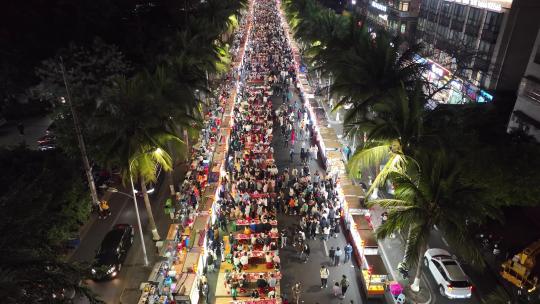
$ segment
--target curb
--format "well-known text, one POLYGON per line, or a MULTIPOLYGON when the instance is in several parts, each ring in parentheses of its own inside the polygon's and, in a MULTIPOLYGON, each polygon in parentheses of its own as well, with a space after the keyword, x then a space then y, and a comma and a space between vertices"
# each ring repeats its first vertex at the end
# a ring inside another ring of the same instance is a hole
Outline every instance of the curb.
MULTIPOLYGON (((387 257, 386 252, 382 243, 379 239, 378 241, 379 249, 381 251, 381 255, 383 258, 384 263, 389 271, 391 275, 394 279, 398 277, 395 272, 394 268, 387 257)), ((431 289, 430 289, 424 274, 423 272, 421 276, 421 281, 423 282, 426 287, 427 291, 428 289, 429 299, 425 302, 414 302, 412 303, 419 304, 430 304, 433 298, 431 289)), ((393 299, 393 303, 397 303, 394 297, 392 296, 390 297, 393 299)))

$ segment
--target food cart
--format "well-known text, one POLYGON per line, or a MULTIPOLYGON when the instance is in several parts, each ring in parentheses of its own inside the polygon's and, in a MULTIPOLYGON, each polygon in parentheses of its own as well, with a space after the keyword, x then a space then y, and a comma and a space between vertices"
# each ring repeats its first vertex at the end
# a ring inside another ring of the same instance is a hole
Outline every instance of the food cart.
POLYGON ((380 255, 364 255, 365 260, 362 266, 362 273, 361 277, 363 285, 364 290, 368 298, 380 298, 384 297, 386 283, 387 281, 387 275, 385 266, 383 261, 380 255))

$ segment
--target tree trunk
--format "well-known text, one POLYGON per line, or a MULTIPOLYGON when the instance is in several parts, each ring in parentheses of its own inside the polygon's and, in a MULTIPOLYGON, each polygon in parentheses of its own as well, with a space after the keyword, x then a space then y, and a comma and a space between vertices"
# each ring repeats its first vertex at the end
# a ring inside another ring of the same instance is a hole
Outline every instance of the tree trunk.
MULTIPOLYGON (((411 235, 411 231, 410 226, 408 230, 407 237, 405 246, 405 250, 404 253, 405 253, 403 258, 402 263, 406 264, 407 262, 407 253, 409 249, 409 242, 411 235)), ((396 233, 401 234, 401 230, 396 233)))
POLYGON ((143 176, 140 176, 140 180, 141 190, 143 194, 143 197, 148 216, 152 234, 154 242, 160 239, 154 217, 153 215, 151 206, 149 198, 147 191, 146 184, 145 180, 143 176))
POLYGON ((424 244, 420 246, 419 250, 419 254, 416 267, 415 277, 412 285, 411 286, 411 291, 416 292, 420 291, 420 285, 419 287, 421 273, 422 263, 423 257, 425 252, 424 251, 425 245, 424 244))
POLYGON ((83 162, 88 184, 90 191, 92 202, 95 206, 99 205, 99 200, 93 176, 92 169, 89 162, 85 144, 77 113, 73 105, 70 91, 68 82, 65 74, 65 69, 62 58, 60 58, 61 62, 60 66, 65 87, 67 95, 67 101, 71 111, 76 135, 83 162))

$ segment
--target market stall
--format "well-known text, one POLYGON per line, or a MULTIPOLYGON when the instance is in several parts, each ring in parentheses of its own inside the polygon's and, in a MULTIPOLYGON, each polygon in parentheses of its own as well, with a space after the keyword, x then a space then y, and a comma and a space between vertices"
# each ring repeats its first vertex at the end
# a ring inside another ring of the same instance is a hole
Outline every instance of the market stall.
POLYGON ((383 298, 387 281, 387 275, 385 266, 383 261, 380 255, 367 255, 366 253, 365 257, 365 262, 362 268, 362 273, 361 277, 366 294, 368 298, 383 298))

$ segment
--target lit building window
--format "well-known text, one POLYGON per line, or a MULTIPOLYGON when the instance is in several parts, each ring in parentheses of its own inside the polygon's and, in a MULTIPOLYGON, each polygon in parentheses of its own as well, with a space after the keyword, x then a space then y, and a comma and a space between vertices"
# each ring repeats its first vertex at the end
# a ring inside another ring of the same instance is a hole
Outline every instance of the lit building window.
POLYGON ((401 24, 400 32, 403 34, 404 33, 405 33, 406 28, 406 24, 401 24))
POLYGON ((400 2, 400 6, 399 9, 400 11, 404 11, 405 12, 409 10, 409 2, 400 2))

